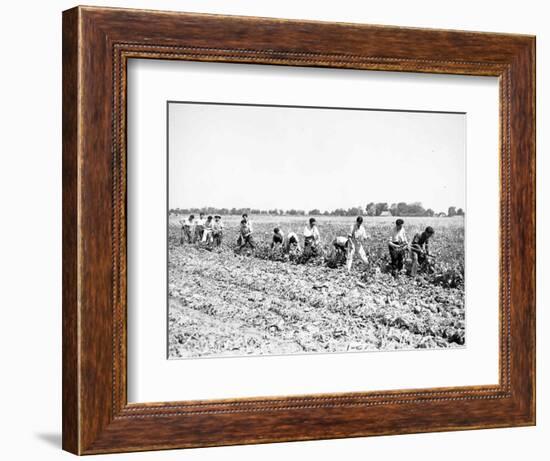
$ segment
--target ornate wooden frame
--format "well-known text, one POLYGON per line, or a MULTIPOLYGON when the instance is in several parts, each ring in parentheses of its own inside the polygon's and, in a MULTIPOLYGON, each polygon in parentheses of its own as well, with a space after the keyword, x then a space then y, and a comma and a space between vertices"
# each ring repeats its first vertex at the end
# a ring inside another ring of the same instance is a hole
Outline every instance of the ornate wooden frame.
POLYGON ((63 12, 63 449, 83 454, 423 432, 529 425, 535 424, 535 38, 531 36, 390 27, 86 7, 79 7, 63 12), (496 76, 500 79, 501 239, 500 288, 500 383, 495 386, 462 387, 270 398, 128 404, 126 397, 126 167, 126 63, 131 58, 205 61, 496 76))

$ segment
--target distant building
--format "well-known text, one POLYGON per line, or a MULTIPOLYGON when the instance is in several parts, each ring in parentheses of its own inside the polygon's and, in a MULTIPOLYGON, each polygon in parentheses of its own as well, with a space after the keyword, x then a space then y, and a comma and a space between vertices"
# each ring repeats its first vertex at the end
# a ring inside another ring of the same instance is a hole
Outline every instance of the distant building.
POLYGON ((435 215, 438 217, 445 217, 448 215, 444 212, 441 212, 435 215))
POLYGON ((391 211, 382 211, 380 215, 379 216, 383 217, 387 217, 392 216, 390 212, 391 211))

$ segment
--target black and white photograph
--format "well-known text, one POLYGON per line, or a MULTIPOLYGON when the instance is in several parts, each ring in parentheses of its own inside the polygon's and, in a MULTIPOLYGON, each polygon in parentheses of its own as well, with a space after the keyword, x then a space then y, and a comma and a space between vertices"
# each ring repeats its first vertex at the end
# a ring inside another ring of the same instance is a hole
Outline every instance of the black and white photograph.
POLYGON ((550 129, 550 92, 543 83, 550 77, 550 32, 547 3, 531 0, 516 3, 467 1, 448 6, 434 0, 378 2, 207 0, 89 0, 83 3, 64 0, 47 2, 4 2, 1 32, 4 46, 0 186, 2 193, 2 388, 3 456, 5 460, 67 461, 70 456, 114 456, 114 461, 274 461, 293 460, 335 461, 368 456, 378 461, 475 461, 482 452, 499 461, 547 460, 550 435, 550 333, 550 179, 550 129))
POLYGON ((168 355, 169 359, 211 357, 327 353, 464 347, 466 339, 464 285, 465 173, 465 113, 455 113, 349 108, 276 106, 169 101, 167 105, 168 129, 168 355))

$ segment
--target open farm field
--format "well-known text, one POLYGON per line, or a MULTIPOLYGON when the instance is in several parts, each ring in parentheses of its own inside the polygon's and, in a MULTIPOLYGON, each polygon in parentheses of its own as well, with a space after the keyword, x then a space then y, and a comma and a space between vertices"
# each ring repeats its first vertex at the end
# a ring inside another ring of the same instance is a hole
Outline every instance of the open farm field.
MULTIPOLYGON (((464 275, 464 221, 462 217, 446 218, 405 218, 405 226, 409 239, 429 225, 435 229, 430 251, 435 255, 434 272, 411 278, 405 272, 394 278, 386 269, 389 259, 387 242, 395 217, 366 217, 364 223, 369 237, 366 246, 369 264, 355 261, 350 275, 341 267, 328 267, 326 258, 318 257, 304 263, 297 258, 269 250, 273 227, 280 227, 285 234, 292 230, 301 236, 307 217, 256 215, 251 217, 257 249, 235 252, 240 216, 224 216, 224 240, 220 248, 208 248, 200 244, 180 244, 180 223, 184 216, 171 215, 169 219, 168 315, 169 319, 169 358, 334 352, 457 347, 465 345, 464 275)), ((318 223, 324 250, 330 253, 330 243, 335 236, 347 234, 354 221, 353 217, 332 217, 318 216, 318 223)))

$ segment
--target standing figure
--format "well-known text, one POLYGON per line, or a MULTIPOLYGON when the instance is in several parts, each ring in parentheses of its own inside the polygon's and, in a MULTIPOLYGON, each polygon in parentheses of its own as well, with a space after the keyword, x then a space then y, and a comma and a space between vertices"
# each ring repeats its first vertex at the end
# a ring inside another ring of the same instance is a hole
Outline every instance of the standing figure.
POLYGON ((404 227, 404 221, 401 219, 397 219, 390 236, 388 245, 391 259, 392 272, 395 276, 403 269, 405 254, 408 248, 408 242, 404 227))
POLYGON ((204 228, 205 222, 204 213, 200 213, 198 218, 196 222, 195 228, 194 241, 198 241, 198 242, 202 241, 203 236, 204 232, 204 228))
MULTIPOLYGON (((253 230, 252 222, 250 221, 247 213, 243 213, 245 214, 242 214, 242 220, 246 221, 250 234, 252 234, 253 230)), ((237 245, 240 246, 244 243, 242 239, 242 235, 240 233, 237 240, 237 245)))
POLYGON ((366 241, 367 237, 366 231, 363 225, 363 218, 359 215, 356 219, 356 223, 352 225, 349 236, 349 243, 347 247, 346 264, 348 273, 350 273, 353 260, 355 254, 358 254, 363 263, 367 265, 369 264, 363 245, 366 241))
POLYGON ((412 266, 411 267, 411 276, 416 276, 418 269, 419 265, 421 269, 429 265, 429 260, 428 258, 432 256, 429 252, 429 240, 434 234, 434 230, 430 225, 421 233, 417 233, 413 238, 411 245, 412 266))
POLYGON ((210 214, 206 220, 204 224, 204 229, 203 229, 201 242, 205 243, 208 245, 212 243, 213 218, 210 214))
POLYGON ((320 239, 320 234, 316 222, 316 218, 309 218, 309 224, 305 226, 303 234, 304 236, 304 256, 308 257, 310 256, 317 255, 319 249, 320 239))
POLYGON ((255 244, 253 238, 252 233, 250 229, 250 224, 247 220, 243 218, 240 224, 238 244, 239 244, 238 250, 241 251, 247 244, 253 249, 255 248, 255 244))
POLYGON ((212 225, 212 238, 213 244, 217 247, 221 246, 221 245, 223 238, 223 230, 224 226, 220 215, 216 215, 214 218, 214 222, 212 225))
POLYGON ((181 227, 180 244, 183 244, 184 242, 191 243, 193 242, 194 228, 195 224, 194 219, 194 215, 192 214, 185 220, 180 221, 181 227))

